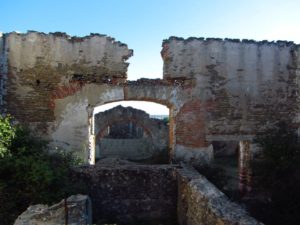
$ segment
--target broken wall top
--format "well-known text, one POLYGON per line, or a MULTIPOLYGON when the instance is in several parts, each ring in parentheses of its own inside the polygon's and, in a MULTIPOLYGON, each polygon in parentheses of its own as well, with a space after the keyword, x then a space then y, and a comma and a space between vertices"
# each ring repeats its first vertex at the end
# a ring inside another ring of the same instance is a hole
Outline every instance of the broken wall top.
POLYGON ((292 42, 284 41, 271 42, 265 41, 256 42, 256 41, 244 39, 241 41, 237 39, 203 38, 190 38, 186 39, 175 37, 171 37, 163 42, 161 54, 164 61, 164 70, 163 74, 165 79, 186 78, 194 78, 200 75, 207 75, 211 72, 215 72, 219 75, 229 79, 238 76, 258 76, 262 79, 273 79, 275 74, 279 73, 284 74, 291 69, 300 69, 300 46, 292 42))
POLYGON ((81 90, 84 85, 91 83, 103 84, 104 83, 109 83, 113 80, 120 82, 126 81, 128 63, 125 61, 133 54, 132 50, 128 49, 127 45, 116 41, 112 38, 98 34, 93 34, 81 38, 68 36, 64 33, 52 33, 48 34, 30 31, 24 34, 14 32, 5 34, 0 37, 0 45, 1 49, 0 60, 0 107, 5 111, 11 113, 18 121, 35 122, 50 122, 55 120, 54 116, 55 100, 64 98, 74 94, 81 90))
POLYGON ((85 77, 85 79, 95 79, 95 76, 109 76, 127 78, 126 74, 128 65, 125 61, 133 54, 132 50, 128 49, 127 45, 117 41, 110 37, 98 34, 93 34, 83 37, 72 37, 60 32, 46 34, 44 33, 29 31, 28 33, 22 34, 14 32, 6 34, 4 34, 5 46, 5 50, 10 53, 8 55, 9 66, 19 71, 28 69, 42 65, 49 66, 55 68, 72 67, 73 73, 77 73, 85 77), (94 69, 87 74, 82 74, 84 69, 80 68, 93 67, 94 69))

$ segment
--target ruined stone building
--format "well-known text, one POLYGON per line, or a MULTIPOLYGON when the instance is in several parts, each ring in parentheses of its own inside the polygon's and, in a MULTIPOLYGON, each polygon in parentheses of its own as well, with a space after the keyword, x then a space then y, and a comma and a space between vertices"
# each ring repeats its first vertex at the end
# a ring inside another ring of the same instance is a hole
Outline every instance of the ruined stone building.
MULTIPOLYGON (((162 79, 142 79, 135 81, 127 81, 127 60, 134 53, 124 44, 104 35, 94 34, 84 37, 71 37, 64 33, 53 33, 47 34, 31 31, 24 34, 12 32, 0 36, 0 110, 2 114, 10 114, 19 122, 29 126, 35 135, 49 141, 49 148, 61 148, 73 151, 87 163, 94 165, 96 158, 116 155, 133 160, 149 159, 166 154, 167 161, 174 162, 182 161, 197 165, 209 163, 214 157, 213 142, 215 147, 221 142, 235 143, 239 145, 240 173, 248 186, 247 168, 255 149, 251 142, 256 133, 275 121, 285 120, 297 128, 299 127, 299 106, 300 46, 290 42, 282 41, 274 42, 230 39, 192 38, 185 39, 173 37, 163 41, 161 54, 164 64, 162 79), (169 128, 138 110, 120 107, 96 114, 95 107, 124 100, 148 101, 163 104, 169 108, 169 128), (124 145, 129 145, 135 148, 120 148, 124 145)), ((156 219, 160 221, 177 221, 179 225, 218 224, 259 224, 236 205, 229 202, 227 198, 202 176, 195 171, 180 165, 143 165, 137 164, 116 166, 103 164, 94 166, 83 166, 75 169, 76 178, 82 180, 88 185, 93 204, 94 221, 113 222, 112 216, 119 221, 156 219)))
POLYGON ((124 44, 104 35, 94 34, 84 37, 71 37, 63 33, 53 33, 47 34, 31 31, 25 34, 13 33, 3 34, 0 39, 0 105, 2 113, 10 113, 21 123, 26 124, 39 136, 50 141, 51 147, 60 147, 74 151, 87 162, 94 164, 95 158, 97 133, 92 114, 95 107, 111 102, 126 100, 139 100, 155 102, 165 105, 170 109, 169 150, 168 155, 171 160, 191 162, 197 164, 208 163, 213 157, 212 141, 238 141, 249 149, 249 143, 256 132, 273 121, 288 118, 297 126, 299 121, 298 110, 298 100, 300 57, 300 47, 291 42, 280 41, 274 42, 245 40, 192 38, 186 39, 171 37, 163 42, 161 54, 164 62, 163 79, 127 81, 127 60, 134 53, 124 44))

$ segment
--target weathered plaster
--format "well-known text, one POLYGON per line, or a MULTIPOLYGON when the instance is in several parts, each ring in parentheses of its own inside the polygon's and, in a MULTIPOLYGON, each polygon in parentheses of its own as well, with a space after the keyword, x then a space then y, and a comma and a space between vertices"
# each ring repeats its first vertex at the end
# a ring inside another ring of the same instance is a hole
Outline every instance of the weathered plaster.
POLYGON ((65 65, 80 64, 83 62, 91 67, 94 66, 103 67, 115 72, 119 75, 126 76, 126 73, 120 71, 125 71, 128 65, 128 64, 123 61, 132 54, 132 51, 127 49, 127 45, 114 41, 114 39, 103 35, 92 34, 83 38, 71 37, 63 33, 55 33, 47 34, 35 32, 28 32, 27 34, 11 33, 7 35, 10 51, 9 58, 10 66, 20 69, 26 69, 35 67, 38 63, 46 63, 52 67, 59 67, 60 64, 65 65))
POLYGON ((297 97, 295 93, 298 87, 295 71, 296 63, 299 57, 292 52, 298 52, 299 47, 291 42, 261 42, 232 40, 210 39, 205 40, 201 39, 191 38, 186 40, 174 37, 164 42, 164 48, 162 52, 164 60, 164 79, 177 79, 182 78, 195 80, 196 85, 192 91, 193 95, 201 101, 211 102, 210 108, 206 107, 204 110, 207 122, 206 131, 207 134, 250 134, 252 133, 271 119, 270 111, 277 111, 281 115, 288 115, 293 111, 297 111, 297 97))
POLYGON ((1 50, 0 59, 2 110, 11 113, 17 120, 30 126, 36 134, 49 140, 54 146, 61 143, 63 148, 74 149, 87 160, 93 161, 95 149, 92 114, 94 107, 109 102, 125 100, 135 100, 152 101, 166 105, 170 110, 170 126, 169 137, 171 150, 170 155, 172 159, 203 162, 211 160, 210 141, 223 139, 238 140, 247 140, 267 124, 280 120, 287 120, 295 126, 299 124, 298 96, 300 67, 300 47, 291 42, 275 42, 243 40, 191 38, 187 39, 172 37, 163 42, 162 56, 164 63, 164 79, 126 81, 126 74, 128 63, 125 62, 133 53, 125 44, 118 42, 107 36, 95 34, 81 38, 69 36, 63 33, 46 34, 35 32, 24 34, 11 33, 3 35, 0 39, 1 50))
POLYGON ((53 130, 51 135, 52 145, 66 149, 75 151, 79 152, 80 156, 87 160, 89 157, 89 132, 91 124, 89 124, 89 119, 92 115, 92 112, 89 113, 89 108, 98 104, 103 104, 107 102, 120 100, 124 98, 122 89, 119 87, 115 87, 113 88, 105 84, 99 85, 90 84, 84 86, 80 91, 71 96, 66 97, 62 99, 55 100, 55 107, 54 114, 56 119, 54 124, 52 128, 53 130))

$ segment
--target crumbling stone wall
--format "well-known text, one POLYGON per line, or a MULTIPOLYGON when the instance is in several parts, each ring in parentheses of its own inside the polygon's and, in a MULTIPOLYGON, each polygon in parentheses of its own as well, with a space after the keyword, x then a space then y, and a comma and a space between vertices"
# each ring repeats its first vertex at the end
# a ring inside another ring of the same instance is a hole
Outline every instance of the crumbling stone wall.
POLYGON ((280 41, 274 42, 245 40, 192 38, 186 39, 172 37, 163 42, 162 56, 164 60, 164 79, 172 81, 176 84, 180 83, 187 94, 183 105, 176 116, 176 140, 175 155, 185 156, 192 151, 185 151, 182 155, 182 149, 187 150, 187 146, 193 149, 200 149, 206 146, 212 141, 232 141, 251 140, 254 134, 267 124, 280 120, 287 120, 297 127, 298 121, 298 107, 299 101, 298 96, 300 68, 300 47, 291 42, 280 41), (197 130, 197 134, 192 133, 197 130))
POLYGON ((143 111, 129 107, 118 106, 109 110, 95 114, 94 119, 94 126, 96 137, 96 158, 107 157, 119 157, 123 159, 136 160, 154 160, 158 158, 162 158, 166 159, 165 163, 167 163, 169 136, 167 124, 161 120, 153 118, 150 118, 150 115, 143 111), (131 123, 134 130, 127 132, 126 136, 119 134, 122 137, 106 137, 107 127, 117 126, 116 127, 120 133, 125 128, 120 125, 131 123), (139 131, 139 136, 135 135, 137 129, 143 131, 139 131), (126 137, 132 137, 127 139, 126 137))
POLYGON ((175 166, 167 165, 157 165, 153 166, 147 165, 123 164, 121 165, 110 162, 109 163, 99 164, 98 163, 94 166, 85 166, 74 169, 73 175, 75 182, 79 180, 86 184, 88 193, 92 200, 93 222, 99 224, 113 223, 120 224, 176 224, 177 180, 175 170, 175 166))
POLYGON ((251 217, 244 210, 237 204, 229 201, 227 197, 205 178, 192 168, 184 167, 178 170, 178 193, 179 191, 178 200, 178 223, 181 225, 248 225, 264 225, 251 217))
POLYGON ((5 34, 0 38, 1 52, 0 56, 1 74, 1 111, 7 111, 23 123, 27 123, 37 134, 51 141, 53 147, 61 147, 75 151, 91 164, 95 160, 95 134, 92 128, 92 116, 94 107, 110 102, 125 100, 145 100, 164 104, 170 108, 170 154, 173 159, 201 163, 209 162, 213 156, 211 141, 250 140, 257 131, 266 124, 275 120, 288 119, 298 126, 298 86, 300 62, 299 46, 291 42, 267 42, 194 38, 184 39, 171 37, 163 42, 162 56, 164 61, 163 80, 149 80, 143 79, 133 82, 126 81, 126 71, 128 64, 124 61, 133 53, 127 46, 108 37, 96 34, 81 38, 70 37, 63 33, 46 34, 34 32, 23 34, 11 33, 5 34))
POLYGON ((39 135, 51 141, 54 146, 75 150, 85 159, 88 154, 88 114, 87 107, 90 103, 86 96, 90 95, 97 99, 103 97, 100 93, 96 97, 89 92, 93 89, 87 88, 93 84, 102 85, 100 89, 103 94, 109 87, 106 83, 118 82, 126 79, 126 72, 128 64, 124 61, 133 53, 128 49, 126 45, 116 41, 112 38, 102 35, 94 34, 81 38, 71 37, 63 33, 55 33, 47 34, 35 32, 29 32, 25 34, 11 33, 6 34, 2 37, 1 60, 2 58, 1 81, 7 79, 7 92, 4 97, 2 107, 19 121, 27 124, 39 135))
POLYGON ((40 204, 31 206, 18 217, 13 225, 32 225, 36 224, 43 225, 63 225, 67 224, 78 225, 92 225, 92 215, 91 202, 88 196, 77 194, 79 195, 73 195, 51 206, 44 205, 40 204))
MULTIPOLYGON (((190 105, 185 109, 190 112, 195 110, 201 118, 197 118, 198 123, 197 127, 205 132, 201 139, 213 139, 220 135, 246 135, 253 134, 259 129, 272 120, 277 120, 296 117, 298 110, 298 100, 297 96, 299 71, 300 67, 299 46, 291 42, 280 41, 276 42, 256 42, 251 40, 227 39, 216 39, 193 38, 185 39, 172 37, 163 43, 162 55, 164 60, 164 79, 179 80, 183 83, 194 83, 190 89, 191 101, 185 101, 190 105)), ((186 124, 176 124, 182 126, 186 124)))
POLYGON ((192 168, 185 165, 142 165, 130 163, 122 161, 109 161, 103 162, 99 161, 101 164, 79 167, 74 169, 73 174, 73 179, 86 184, 87 188, 87 194, 91 197, 93 209, 93 222, 101 224, 105 223, 130 224, 151 224, 209 225, 256 225, 261 224, 249 215, 238 205, 229 201, 227 197, 205 178, 192 168))

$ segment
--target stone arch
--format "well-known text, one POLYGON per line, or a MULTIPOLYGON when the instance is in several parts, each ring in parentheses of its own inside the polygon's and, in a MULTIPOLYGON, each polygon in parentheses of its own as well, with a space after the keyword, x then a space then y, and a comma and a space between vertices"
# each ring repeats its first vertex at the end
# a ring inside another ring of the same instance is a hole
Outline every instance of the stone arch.
MULTIPOLYGON (((126 108, 121 106, 116 107, 101 113, 97 113, 90 121, 92 122, 91 125, 92 132, 91 133, 92 139, 92 143, 90 143, 90 152, 92 153, 89 158, 92 165, 94 162, 93 160, 95 157, 97 142, 97 140, 103 136, 103 132, 106 127, 114 123, 121 122, 127 122, 131 121, 141 127, 149 136, 153 142, 154 155, 158 158, 160 157, 159 154, 165 158, 166 158, 166 154, 169 160, 172 154, 172 146, 170 142, 171 135, 171 127, 164 124, 162 120, 150 118, 150 115, 145 112, 144 111, 129 107, 126 108), (97 121, 100 116, 102 117, 100 125, 97 121), (113 111, 119 111, 119 114, 113 111), (124 111, 122 114, 120 111, 124 111), (164 152, 167 151, 167 154, 164 152)), ((169 112, 169 116, 172 115, 171 109, 168 106, 169 112)), ((113 102, 119 102, 118 100, 113 102)), ((168 161, 167 159, 163 161, 168 161)))
POLYGON ((179 87, 174 87, 167 82, 163 82, 160 80, 154 80, 142 79, 140 80, 127 82, 125 85, 113 84, 105 84, 99 85, 91 83, 88 88, 84 87, 80 90, 81 94, 79 94, 87 100, 85 103, 86 109, 82 114, 87 114, 88 128, 88 143, 86 143, 87 149, 86 153, 86 158, 89 164, 95 164, 95 138, 93 114, 96 107, 110 103, 122 101, 145 101, 157 103, 165 106, 169 108, 169 150, 170 159, 175 157, 175 122, 174 124, 176 114, 179 106, 175 96, 177 92, 173 92, 179 87))

